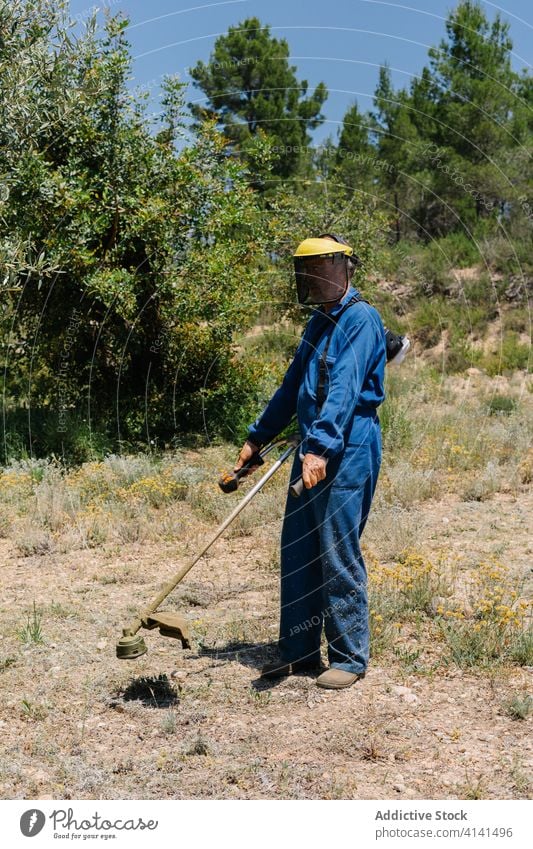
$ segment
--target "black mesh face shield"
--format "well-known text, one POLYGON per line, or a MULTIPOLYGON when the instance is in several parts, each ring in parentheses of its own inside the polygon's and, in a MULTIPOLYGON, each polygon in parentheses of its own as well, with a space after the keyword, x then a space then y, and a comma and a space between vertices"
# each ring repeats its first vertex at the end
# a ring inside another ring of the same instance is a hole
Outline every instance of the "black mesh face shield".
POLYGON ((349 281, 346 255, 340 251, 335 253, 312 256, 294 257, 294 263, 298 302, 306 305, 332 303, 342 298, 346 291, 349 281))

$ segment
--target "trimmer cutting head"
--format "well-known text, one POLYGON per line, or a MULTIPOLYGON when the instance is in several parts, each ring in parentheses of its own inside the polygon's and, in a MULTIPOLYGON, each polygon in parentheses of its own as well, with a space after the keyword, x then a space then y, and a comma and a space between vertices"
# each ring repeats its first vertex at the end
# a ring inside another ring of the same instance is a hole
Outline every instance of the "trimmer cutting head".
POLYGON ((122 659, 135 659, 141 656, 147 652, 147 648, 143 638, 137 634, 135 635, 124 635, 118 642, 116 648, 116 657, 122 659))

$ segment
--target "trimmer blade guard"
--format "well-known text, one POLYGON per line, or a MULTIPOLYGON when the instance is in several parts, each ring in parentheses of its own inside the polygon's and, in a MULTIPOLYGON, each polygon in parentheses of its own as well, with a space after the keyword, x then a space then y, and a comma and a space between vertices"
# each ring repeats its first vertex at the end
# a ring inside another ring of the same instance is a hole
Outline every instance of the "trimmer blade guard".
POLYGON ((176 614, 163 612, 157 612, 142 618, 143 627, 149 630, 159 628, 161 635, 181 640, 182 648, 190 648, 190 635, 189 626, 186 620, 182 617, 176 614))

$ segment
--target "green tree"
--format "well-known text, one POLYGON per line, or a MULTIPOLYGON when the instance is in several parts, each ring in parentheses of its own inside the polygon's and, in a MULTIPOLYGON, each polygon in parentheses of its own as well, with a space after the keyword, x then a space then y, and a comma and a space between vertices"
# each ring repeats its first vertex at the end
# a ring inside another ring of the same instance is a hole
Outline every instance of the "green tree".
POLYGON ((289 48, 287 40, 272 38, 268 24, 263 26, 258 18, 252 17, 229 29, 227 33, 216 40, 212 54, 207 64, 200 60, 190 72, 196 85, 205 95, 208 104, 196 103, 189 104, 193 115, 198 118, 215 117, 237 151, 245 155, 252 138, 261 130, 274 139, 274 148, 278 156, 271 173, 279 177, 287 177, 296 173, 310 141, 309 131, 319 126, 324 119, 320 112, 328 91, 322 82, 317 85, 313 93, 308 96, 308 81, 297 81, 296 67, 289 64, 289 48))
POLYGON ((345 113, 339 135, 335 159, 337 167, 337 179, 347 190, 354 189, 364 190, 371 194, 377 178, 376 169, 376 148, 370 143, 369 132, 369 117, 360 113, 357 103, 353 103, 345 113))
POLYGON ((429 49, 430 65, 435 84, 433 91, 439 110, 439 123, 435 126, 434 139, 436 143, 451 148, 464 158, 474 163, 483 163, 509 146, 507 123, 515 102, 513 88, 518 80, 511 67, 510 52, 513 46, 509 33, 509 23, 502 20, 498 13, 491 25, 481 5, 473 0, 462 0, 450 14, 446 23, 447 40, 443 39, 438 48, 429 49))
POLYGON ((374 133, 372 138, 384 163, 378 182, 388 207, 396 210, 394 227, 397 241, 403 236, 442 236, 461 228, 487 233, 486 227, 497 227, 498 217, 524 213, 531 173, 531 133, 528 115, 528 72, 519 77, 511 67, 509 26, 498 14, 490 24, 479 2, 462 0, 449 14, 446 24, 446 38, 429 51, 429 64, 412 83, 409 90, 394 91, 388 66, 383 66, 375 94, 374 133))
MULTIPOLYGON (((439 47, 429 49, 432 85, 427 88, 428 104, 426 112, 436 118, 431 129, 425 127, 428 139, 432 144, 433 165, 437 165, 433 188, 442 200, 455 210, 464 224, 473 227, 479 218, 494 217, 497 211, 502 212, 513 194, 512 181, 506 173, 514 151, 520 142, 513 129, 514 115, 520 109, 519 78, 512 68, 510 54, 513 45, 509 33, 509 23, 502 20, 498 13, 490 24, 481 5, 473 0, 462 0, 450 14, 446 23, 447 38, 441 41, 439 47)), ((434 209, 434 221, 441 220, 440 233, 458 227, 457 219, 442 207, 440 212, 434 209)))
POLYGON ((410 178, 411 172, 417 168, 416 161, 418 152, 419 136, 413 120, 414 113, 409 93, 403 89, 397 92, 393 89, 389 66, 385 65, 380 68, 379 78, 374 97, 375 111, 372 116, 378 155, 382 165, 380 172, 380 186, 382 187, 388 213, 393 228, 395 241, 399 242, 406 229, 410 227, 409 216, 413 195, 418 190, 410 178))
POLYGON ((104 427, 115 422, 114 436, 124 440, 169 439, 173 434, 201 430, 205 419, 214 432, 232 433, 253 394, 259 366, 236 361, 232 333, 247 321, 255 298, 260 299, 261 281, 254 278, 257 261, 266 252, 260 208, 243 165, 228 158, 224 139, 209 122, 200 127, 195 142, 176 155, 175 144, 183 109, 183 85, 173 77, 163 82, 163 129, 155 135, 143 107, 127 90, 131 59, 125 38, 126 18, 109 16, 101 35, 93 17, 81 37, 71 35, 66 5, 41 0, 0 3, 0 124, 2 136, 0 163, 4 190, 1 194, 0 276, 3 311, 0 318, 8 418, 25 407, 31 426, 31 450, 62 450, 80 423, 104 427))

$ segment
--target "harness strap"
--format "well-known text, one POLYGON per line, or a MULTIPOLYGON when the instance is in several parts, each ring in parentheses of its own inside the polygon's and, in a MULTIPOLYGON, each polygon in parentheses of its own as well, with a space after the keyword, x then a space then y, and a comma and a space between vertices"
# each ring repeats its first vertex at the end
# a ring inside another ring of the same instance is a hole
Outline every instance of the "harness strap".
POLYGON ((332 324, 326 332, 327 336, 326 343, 321 355, 319 362, 319 373, 317 387, 317 410, 320 411, 325 401, 326 395, 325 388, 327 376, 327 365, 326 360, 333 332, 341 316, 349 307, 358 302, 370 303, 367 300, 354 295, 343 307, 337 315, 332 318, 332 324))

